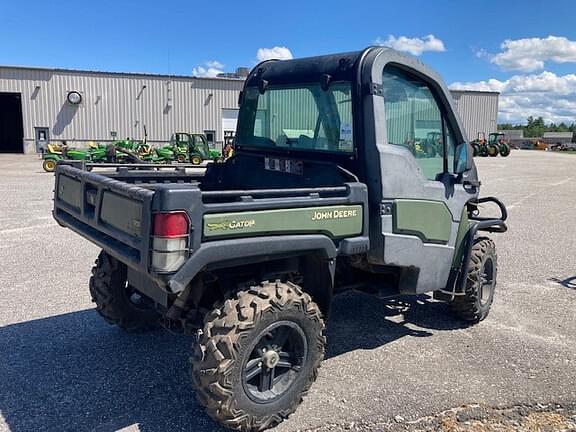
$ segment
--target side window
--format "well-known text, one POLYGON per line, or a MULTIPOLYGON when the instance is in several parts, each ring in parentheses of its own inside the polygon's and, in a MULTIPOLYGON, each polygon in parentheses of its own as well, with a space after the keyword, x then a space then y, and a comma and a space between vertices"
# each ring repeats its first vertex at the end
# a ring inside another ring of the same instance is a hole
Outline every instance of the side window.
MULTIPOLYGON (((386 67, 383 74, 384 101, 386 114, 388 143, 406 147, 416 158, 425 176, 430 180, 436 180, 438 175, 445 171, 444 148, 445 137, 452 142, 451 134, 447 135, 445 131, 447 129, 439 107, 432 92, 426 83, 418 78, 412 76, 395 67, 386 67)), ((448 171, 453 171, 453 163, 448 167, 448 171)), ((454 150, 451 151, 453 161, 454 150)))

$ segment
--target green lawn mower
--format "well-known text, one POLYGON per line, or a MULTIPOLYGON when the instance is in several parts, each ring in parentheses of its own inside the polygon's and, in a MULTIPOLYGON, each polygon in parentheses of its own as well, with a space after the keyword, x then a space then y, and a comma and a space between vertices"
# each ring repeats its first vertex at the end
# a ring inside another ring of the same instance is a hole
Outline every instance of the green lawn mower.
POLYGON ((55 169, 58 161, 63 160, 82 160, 94 162, 105 162, 107 157, 107 147, 102 145, 92 145, 87 149, 68 148, 67 145, 48 144, 47 149, 42 155, 43 161, 43 169, 47 172, 53 172, 55 169))
POLYGON ((144 161, 135 151, 130 149, 125 146, 117 146, 115 142, 110 144, 92 144, 86 149, 69 148, 65 145, 49 144, 43 155, 43 169, 47 172, 51 172, 55 171, 58 161, 63 160, 81 160, 93 163, 136 163, 144 161))

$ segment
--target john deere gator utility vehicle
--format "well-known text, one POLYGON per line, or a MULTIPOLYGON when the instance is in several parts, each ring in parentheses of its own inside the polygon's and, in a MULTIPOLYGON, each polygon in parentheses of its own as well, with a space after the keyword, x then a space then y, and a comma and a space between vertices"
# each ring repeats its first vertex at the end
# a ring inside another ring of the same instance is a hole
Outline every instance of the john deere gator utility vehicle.
POLYGON ((497 271, 496 248, 486 233, 506 231, 504 205, 494 197, 479 198, 479 182, 470 147, 447 88, 438 75, 416 59, 387 48, 373 47, 364 51, 258 64, 247 77, 241 97, 234 156, 223 163, 208 165, 205 174, 192 173, 176 166, 120 167, 110 172, 86 172, 79 163, 58 163, 53 214, 57 221, 102 248, 88 284, 97 312, 108 322, 128 331, 146 331, 162 325, 196 334, 191 360, 191 381, 199 401, 213 418, 232 429, 257 432, 278 424, 295 410, 317 376, 325 348, 324 326, 335 294, 354 289, 382 296, 425 294, 447 302, 458 317, 473 324, 486 318, 494 299, 497 271), (442 135, 442 154, 416 158, 410 147, 414 140, 423 141, 431 131, 442 135), (480 204, 498 207, 502 215, 491 219, 480 215, 480 204))
POLYGON ((221 153, 213 149, 210 149, 206 138, 203 134, 194 134, 183 132, 175 132, 171 138, 171 146, 175 149, 176 157, 175 157, 178 162, 189 162, 195 165, 200 165, 205 160, 217 160, 221 157, 221 153))

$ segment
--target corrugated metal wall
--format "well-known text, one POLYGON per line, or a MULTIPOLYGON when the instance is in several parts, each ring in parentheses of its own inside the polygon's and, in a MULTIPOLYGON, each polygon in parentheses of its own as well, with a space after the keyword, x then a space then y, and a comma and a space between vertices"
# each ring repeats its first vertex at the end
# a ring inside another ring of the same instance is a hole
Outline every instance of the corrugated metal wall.
MULTIPOLYGON (((202 132, 206 130, 214 130, 218 141, 223 141, 222 120, 222 109, 233 109, 237 107, 238 94, 244 81, 231 79, 205 79, 151 75, 103 73, 93 72, 5 67, 0 67, 0 92, 21 92, 24 127, 25 150, 34 152, 34 127, 49 127, 52 140, 67 140, 70 145, 81 145, 90 140, 101 141, 111 140, 110 132, 115 131, 118 139, 129 136, 138 139, 143 138, 143 125, 147 126, 149 141, 154 142, 166 142, 174 131, 202 132), (79 91, 83 97, 82 105, 74 106, 66 102, 66 96, 69 91, 79 91)), ((497 130, 498 93, 451 91, 469 138, 474 139, 479 131, 487 133, 497 130)), ((299 114, 291 111, 292 116, 299 114)))
POLYGON ((452 90, 451 93, 454 100, 461 119, 469 140, 473 140, 477 138, 478 132, 483 132, 488 136, 489 132, 497 132, 498 102, 499 94, 490 92, 460 91, 452 90))
POLYGON ((116 132, 118 138, 131 137, 139 139, 143 138, 143 125, 147 126, 149 142, 160 142, 169 140, 171 133, 177 131, 200 132, 214 129, 218 141, 223 141, 222 120, 222 109, 237 107, 238 94, 244 81, 231 79, 204 79, 147 75, 115 74, 0 67, 0 92, 21 92, 26 150, 34 151, 34 127, 49 127, 51 140, 68 140, 70 145, 79 145, 88 140, 101 141, 110 140, 112 131, 116 132), (78 107, 65 102, 68 91, 79 91, 84 98, 78 107))

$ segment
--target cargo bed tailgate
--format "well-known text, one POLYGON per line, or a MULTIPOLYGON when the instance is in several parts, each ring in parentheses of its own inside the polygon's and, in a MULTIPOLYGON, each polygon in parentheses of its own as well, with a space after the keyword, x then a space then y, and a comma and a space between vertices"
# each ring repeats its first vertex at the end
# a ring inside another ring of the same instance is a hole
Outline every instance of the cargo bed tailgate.
POLYGON ((71 166, 59 165, 56 171, 56 178, 54 200, 54 217, 62 225, 68 227, 98 245, 130 266, 146 271, 148 267, 148 258, 151 208, 154 192, 148 189, 115 180, 105 176, 81 170, 71 166))

